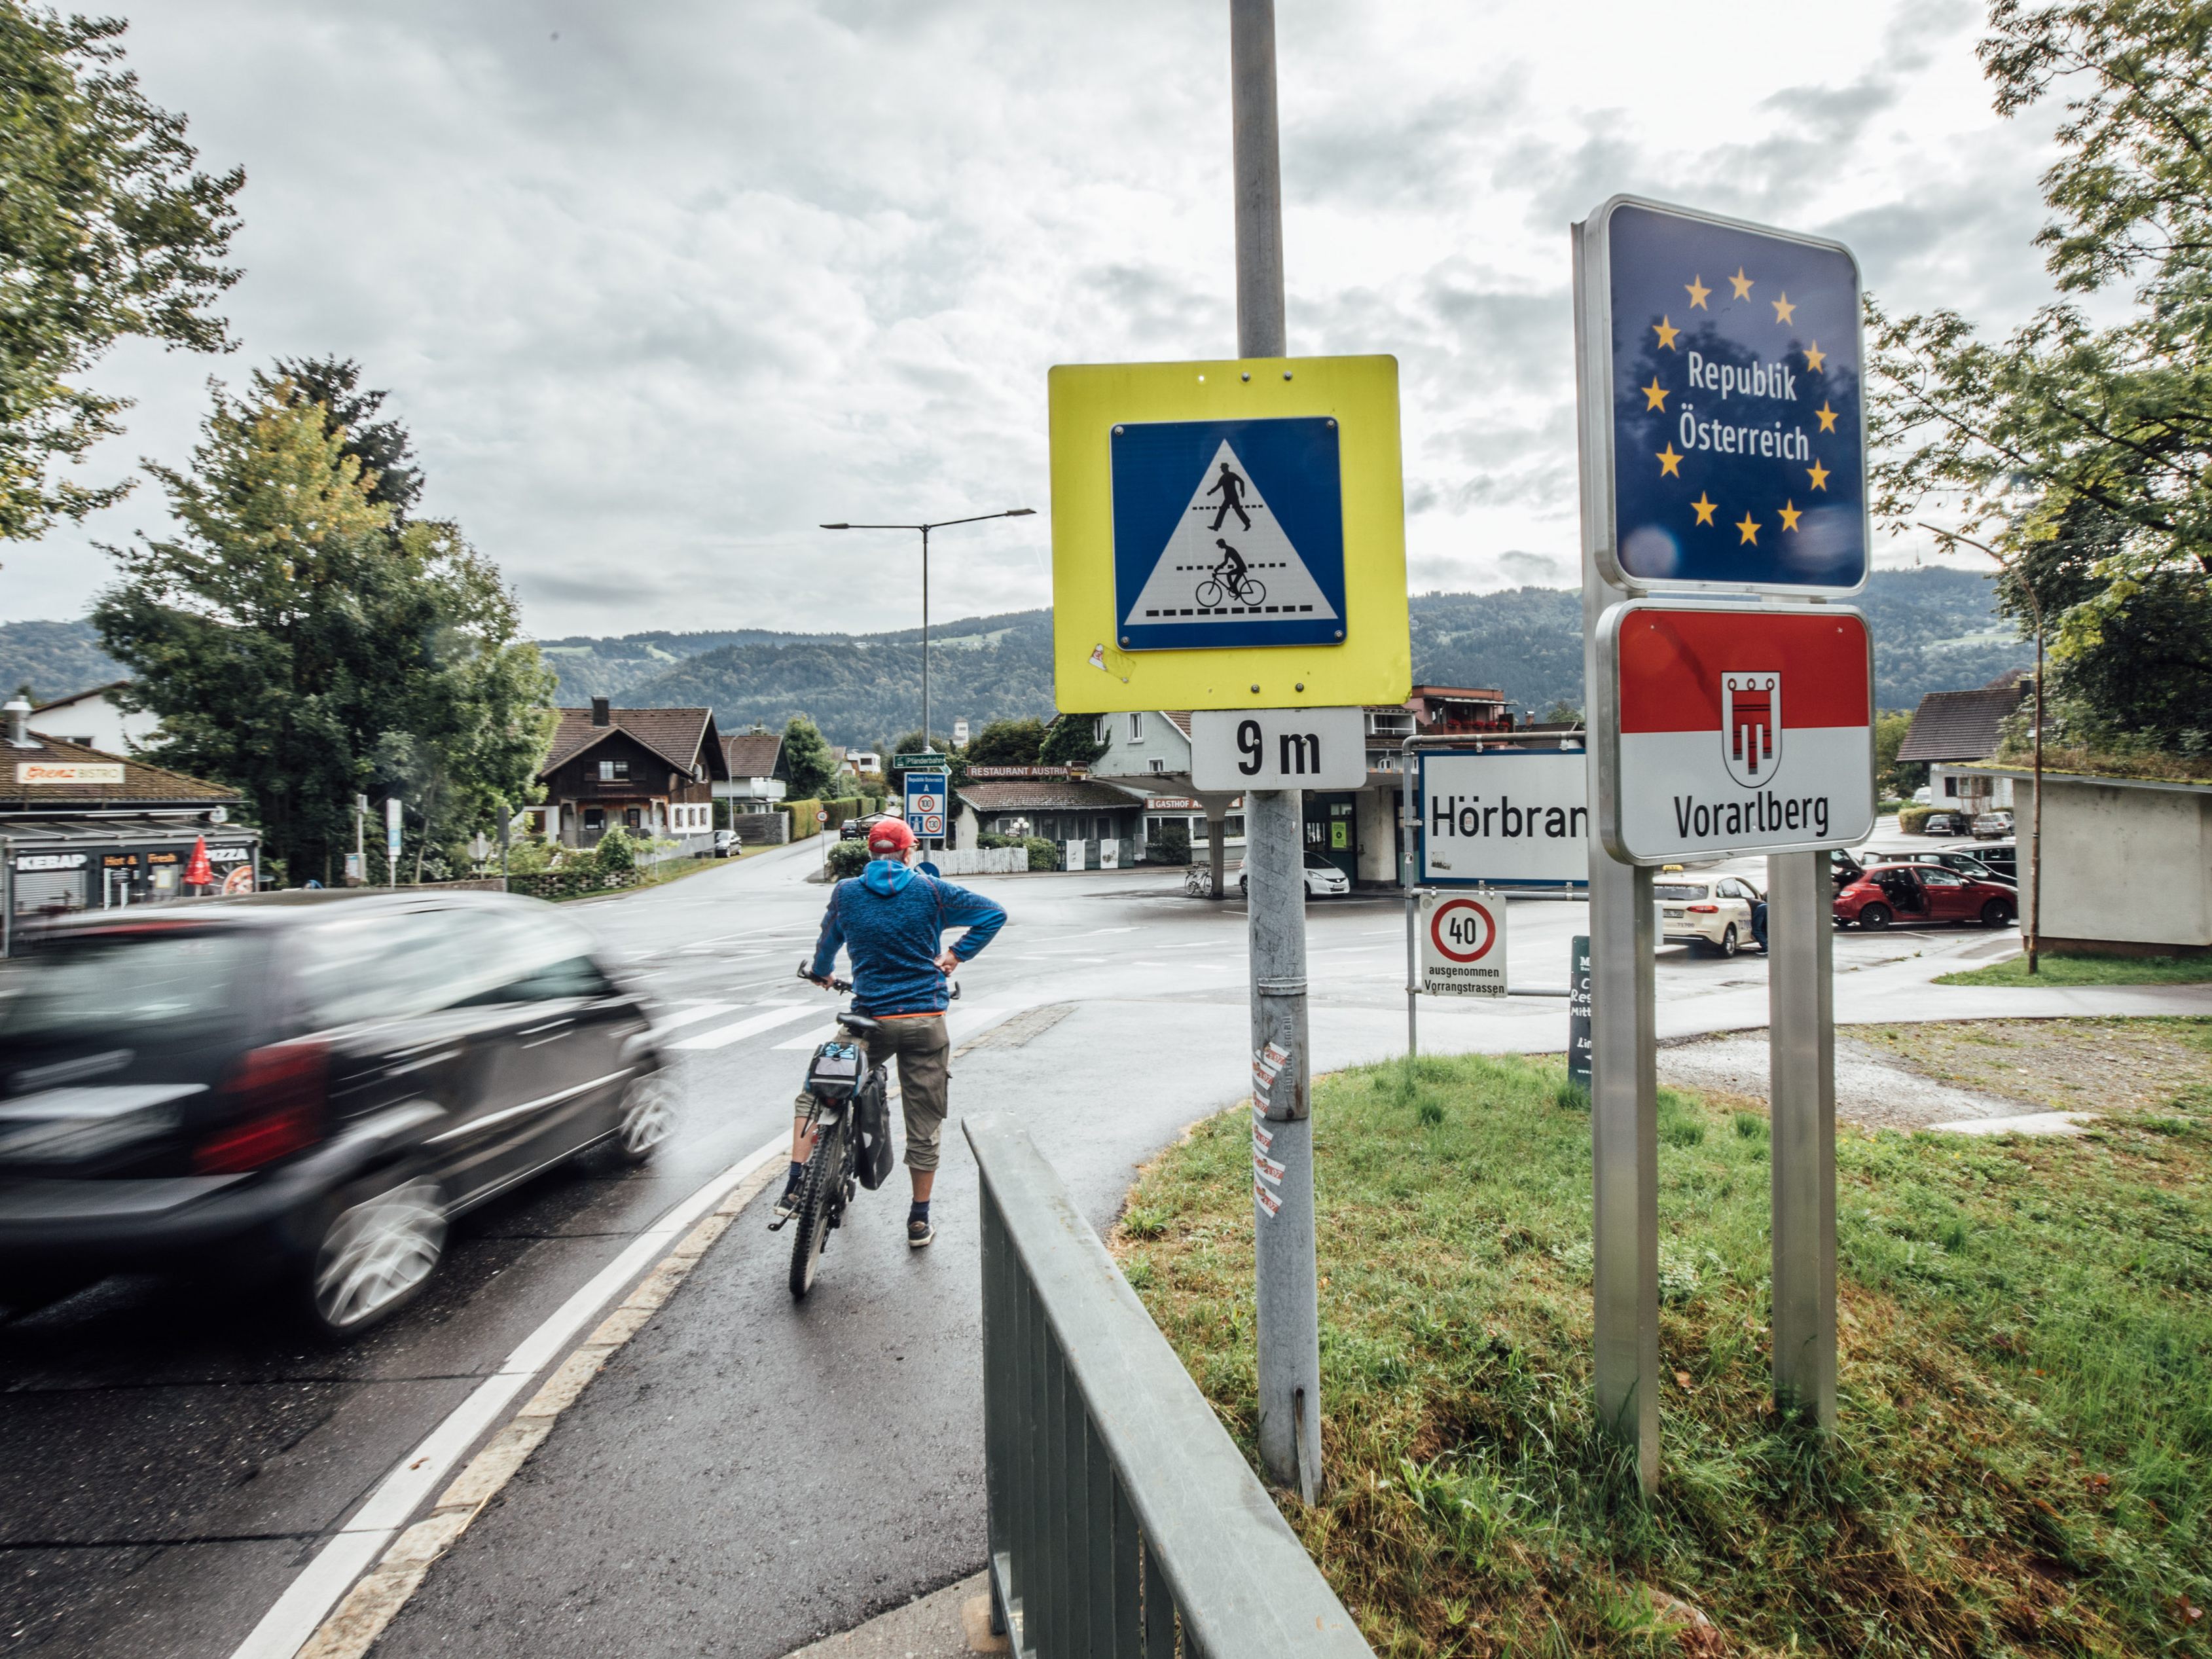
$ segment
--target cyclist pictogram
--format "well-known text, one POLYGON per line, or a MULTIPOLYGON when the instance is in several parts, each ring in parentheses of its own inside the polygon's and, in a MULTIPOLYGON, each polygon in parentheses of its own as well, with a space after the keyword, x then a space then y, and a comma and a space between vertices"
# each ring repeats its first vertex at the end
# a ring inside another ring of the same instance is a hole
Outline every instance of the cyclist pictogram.
POLYGON ((1224 553, 1220 562, 1210 568, 1210 574, 1199 583, 1193 595, 1197 607, 1221 607, 1226 599, 1249 607, 1263 605, 1267 593, 1264 583, 1250 574, 1248 564, 1239 551, 1224 539, 1217 538, 1214 545, 1224 553))

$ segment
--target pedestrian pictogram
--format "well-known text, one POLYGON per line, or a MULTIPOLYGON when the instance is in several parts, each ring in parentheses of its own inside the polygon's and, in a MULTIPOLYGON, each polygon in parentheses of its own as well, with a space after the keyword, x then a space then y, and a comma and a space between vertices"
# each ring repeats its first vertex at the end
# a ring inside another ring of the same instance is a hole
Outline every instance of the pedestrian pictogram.
POLYGON ((1422 989, 1425 994, 1503 997, 1508 994, 1506 960, 1506 911, 1504 899, 1492 894, 1449 895, 1424 893, 1421 903, 1422 989))
POLYGON ((1113 434, 1115 562, 1120 643, 1129 650, 1333 641, 1344 637, 1342 511, 1336 422, 1329 417, 1122 424, 1113 434))

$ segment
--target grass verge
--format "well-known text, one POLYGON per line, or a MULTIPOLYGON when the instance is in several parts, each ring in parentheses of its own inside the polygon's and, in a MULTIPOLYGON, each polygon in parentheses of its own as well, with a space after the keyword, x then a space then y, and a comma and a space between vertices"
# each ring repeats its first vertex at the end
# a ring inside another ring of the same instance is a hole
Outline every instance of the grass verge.
MULTIPOLYGON (((1826 1442, 1767 1405, 1767 1128, 1765 1118, 1662 1090, 1659 1118, 1662 1484, 1649 1504, 1590 1416, 1588 1115, 1559 1063, 1471 1057, 1359 1069, 1322 1080, 1315 1101, 1328 1497, 1285 1511, 1380 1652, 1395 1655, 2203 1653, 2212 1592, 2206 1497, 2212 1487, 2212 1099, 2199 1091, 2066 1142, 1841 1133, 1838 1146, 1842 1430, 1826 1442)), ((1249 1139, 1242 1111, 1211 1120, 1145 1172, 1113 1243, 1133 1285, 1247 1453, 1255 1437, 1249 1139)))
POLYGON ((1934 982, 1940 985, 2045 987, 2182 984, 2212 981, 2212 957, 2129 957, 2045 952, 2039 954, 2038 975, 2028 975, 2024 954, 1937 977, 1934 982))

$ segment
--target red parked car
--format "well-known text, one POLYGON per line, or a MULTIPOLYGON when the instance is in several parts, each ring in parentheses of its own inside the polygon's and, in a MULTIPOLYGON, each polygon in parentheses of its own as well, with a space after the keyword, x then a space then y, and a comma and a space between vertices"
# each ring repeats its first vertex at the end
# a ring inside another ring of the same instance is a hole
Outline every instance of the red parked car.
POLYGON ((2017 893, 2008 884, 1973 879, 1958 872, 1931 865, 1900 863, 1869 866, 1837 893, 1832 912, 1838 923, 1855 923, 1864 929, 1879 930, 1896 923, 1976 922, 1995 928, 2011 923, 2017 911, 2017 893))

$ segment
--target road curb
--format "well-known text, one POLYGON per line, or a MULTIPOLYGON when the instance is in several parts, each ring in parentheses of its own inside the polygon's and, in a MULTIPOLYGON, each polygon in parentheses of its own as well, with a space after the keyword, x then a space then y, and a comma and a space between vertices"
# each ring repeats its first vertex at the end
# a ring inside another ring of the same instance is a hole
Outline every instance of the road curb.
POLYGON ((561 1413, 574 1404, 612 1354, 624 1346, 667 1301, 744 1208, 774 1181, 782 1166, 771 1159, 740 1182, 715 1210, 697 1222, 551 1374, 517 1414, 500 1428, 441 1493, 428 1516, 404 1530, 297 1652, 297 1659, 362 1659, 419 1587, 429 1571, 550 1435, 561 1413))

